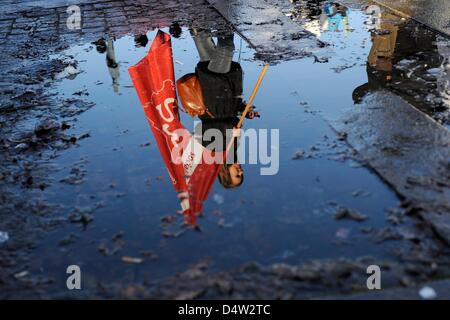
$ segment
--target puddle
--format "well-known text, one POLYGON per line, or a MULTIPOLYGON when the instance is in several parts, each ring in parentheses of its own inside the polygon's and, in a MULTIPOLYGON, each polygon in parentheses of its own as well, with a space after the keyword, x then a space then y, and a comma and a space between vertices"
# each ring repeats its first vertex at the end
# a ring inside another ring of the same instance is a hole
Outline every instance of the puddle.
MULTIPOLYGON (((309 28, 323 40, 332 44, 335 53, 321 62, 313 57, 278 64, 270 67, 254 102, 262 118, 244 121, 244 129, 279 129, 279 173, 272 176, 260 176, 260 165, 243 165, 245 180, 239 188, 225 189, 217 180, 213 185, 197 223, 200 230, 187 230, 182 227, 183 217, 178 214, 180 204, 127 70, 145 56, 157 32, 149 32, 146 47, 136 48, 134 37, 128 36, 113 41, 115 60, 107 62, 105 50, 92 44, 70 48, 63 56, 77 61, 77 70, 71 77, 60 80, 55 90, 66 97, 76 97, 96 104, 91 109, 79 115, 71 130, 89 136, 55 160, 60 169, 53 185, 45 191, 50 201, 63 204, 65 208, 79 207, 75 215, 86 213, 94 219, 85 225, 74 223, 49 235, 37 248, 32 265, 45 275, 51 275, 65 285, 65 268, 72 263, 82 267, 86 287, 95 286, 98 281, 108 282, 141 280, 154 281, 185 270, 197 261, 207 261, 212 270, 228 270, 249 261, 265 264, 283 262, 296 264, 315 259, 353 258, 369 255, 381 259, 391 256, 395 241, 378 245, 371 234, 364 231, 386 227, 386 209, 399 206, 397 197, 379 178, 352 158, 352 152, 324 120, 335 117, 345 108, 358 108, 354 98, 381 86, 368 70, 366 63, 371 44, 364 14, 352 10, 346 23, 349 32, 319 32, 314 23, 309 28), (369 218, 362 222, 334 219, 338 207, 345 207, 365 215, 369 218), (124 262, 142 262, 122 257, 140 257, 143 263, 129 264, 124 262), (68 182, 61 182, 69 176, 76 177, 68 182)), ((194 71, 199 59, 195 44, 186 28, 180 37, 172 39, 176 79, 194 71)), ((404 77, 396 74, 400 66, 417 59, 435 69, 439 55, 432 45, 437 41, 427 38, 430 44, 429 51, 407 55, 397 51, 393 84, 388 88, 412 101, 415 96, 402 94, 400 82, 412 87, 420 77, 404 77)), ((255 52, 234 34, 235 53, 233 60, 239 63, 244 73, 243 96, 248 99, 262 69, 262 63, 253 59, 255 52)), ((181 120, 185 127, 194 130, 194 119, 181 112, 181 120)), ((62 215, 69 217, 75 213, 62 210, 62 215)), ((410 41, 399 36, 399 41, 410 41)))

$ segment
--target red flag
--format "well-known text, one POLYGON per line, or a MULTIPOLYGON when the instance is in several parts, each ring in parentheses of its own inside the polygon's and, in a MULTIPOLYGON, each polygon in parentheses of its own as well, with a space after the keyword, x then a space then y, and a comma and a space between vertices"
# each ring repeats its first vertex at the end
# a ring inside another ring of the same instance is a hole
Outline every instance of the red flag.
POLYGON ((136 65, 129 68, 129 72, 139 98, 151 127, 157 143, 175 189, 179 192, 186 191, 186 186, 184 182, 184 171, 181 164, 174 164, 171 160, 171 152, 180 142, 175 132, 179 129, 184 129, 179 119, 175 86, 171 42, 170 35, 159 30, 147 55, 139 62, 136 65))
POLYGON ((223 164, 203 161, 205 157, 216 156, 196 141, 180 122, 175 85, 175 79, 170 35, 159 30, 147 55, 134 66, 129 68, 129 73, 146 115, 172 182, 181 202, 182 210, 190 223, 195 223, 195 218, 202 211, 203 203, 206 199, 223 164))

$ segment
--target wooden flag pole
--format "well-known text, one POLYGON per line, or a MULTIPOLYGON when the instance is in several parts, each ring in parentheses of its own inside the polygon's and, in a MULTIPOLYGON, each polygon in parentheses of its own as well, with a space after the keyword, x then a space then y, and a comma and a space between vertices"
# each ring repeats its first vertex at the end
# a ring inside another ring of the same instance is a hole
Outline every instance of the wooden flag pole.
POLYGON ((269 65, 265 65, 260 75, 256 84, 250 97, 238 123, 237 128, 240 129, 245 118, 251 107, 253 101, 258 91, 266 72, 267 72, 268 66, 269 65))
MULTIPOLYGON (((248 113, 251 107, 253 101, 258 91, 266 72, 267 72, 268 66, 269 65, 265 65, 261 73, 250 97, 242 114, 238 124, 235 129, 240 129, 247 113, 248 113)), ((228 154, 229 151, 234 142, 234 137, 227 146, 225 154, 228 154)))

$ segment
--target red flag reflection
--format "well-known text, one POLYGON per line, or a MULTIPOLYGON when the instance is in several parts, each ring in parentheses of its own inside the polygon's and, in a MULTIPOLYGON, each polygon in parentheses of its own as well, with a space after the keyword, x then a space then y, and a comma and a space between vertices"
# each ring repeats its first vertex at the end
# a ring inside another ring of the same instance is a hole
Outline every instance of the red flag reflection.
POLYGON ((203 203, 207 198, 222 165, 222 161, 210 161, 211 157, 217 160, 217 156, 223 160, 223 156, 210 151, 202 146, 183 126, 180 121, 176 95, 174 70, 170 35, 159 30, 147 55, 134 66, 129 68, 129 72, 163 159, 181 204, 183 212, 188 223, 195 224, 196 218, 201 212, 203 208, 203 203))

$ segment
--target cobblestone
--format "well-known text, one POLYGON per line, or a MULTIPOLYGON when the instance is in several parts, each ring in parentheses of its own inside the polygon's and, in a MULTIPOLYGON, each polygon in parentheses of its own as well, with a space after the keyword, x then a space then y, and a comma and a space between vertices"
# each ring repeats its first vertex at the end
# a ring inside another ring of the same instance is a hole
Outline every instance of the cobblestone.
MULTIPOLYGON (((210 27, 217 28, 226 23, 217 12, 209 8, 208 4, 202 0, 181 1, 177 0, 163 1, 148 0, 126 1, 91 1, 81 0, 69 3, 79 5, 81 12, 81 30, 70 30, 66 23, 69 16, 67 12, 67 1, 55 1, 51 4, 39 1, 10 1, 2 1, 5 9, 0 16, 0 37, 3 47, 16 47, 17 43, 30 41, 32 44, 37 33, 57 37, 56 40, 69 38, 75 41, 89 41, 97 39, 105 33, 118 37, 128 34, 140 33, 145 29, 152 29, 156 27, 166 27, 172 23, 171 19, 175 19, 182 24, 188 25, 193 23, 206 25, 210 27), (193 17, 204 21, 191 21, 193 17), (77 37, 73 37, 74 33, 77 37)), ((2 68, 11 65, 5 55, 11 50, 2 50, 2 68)))

